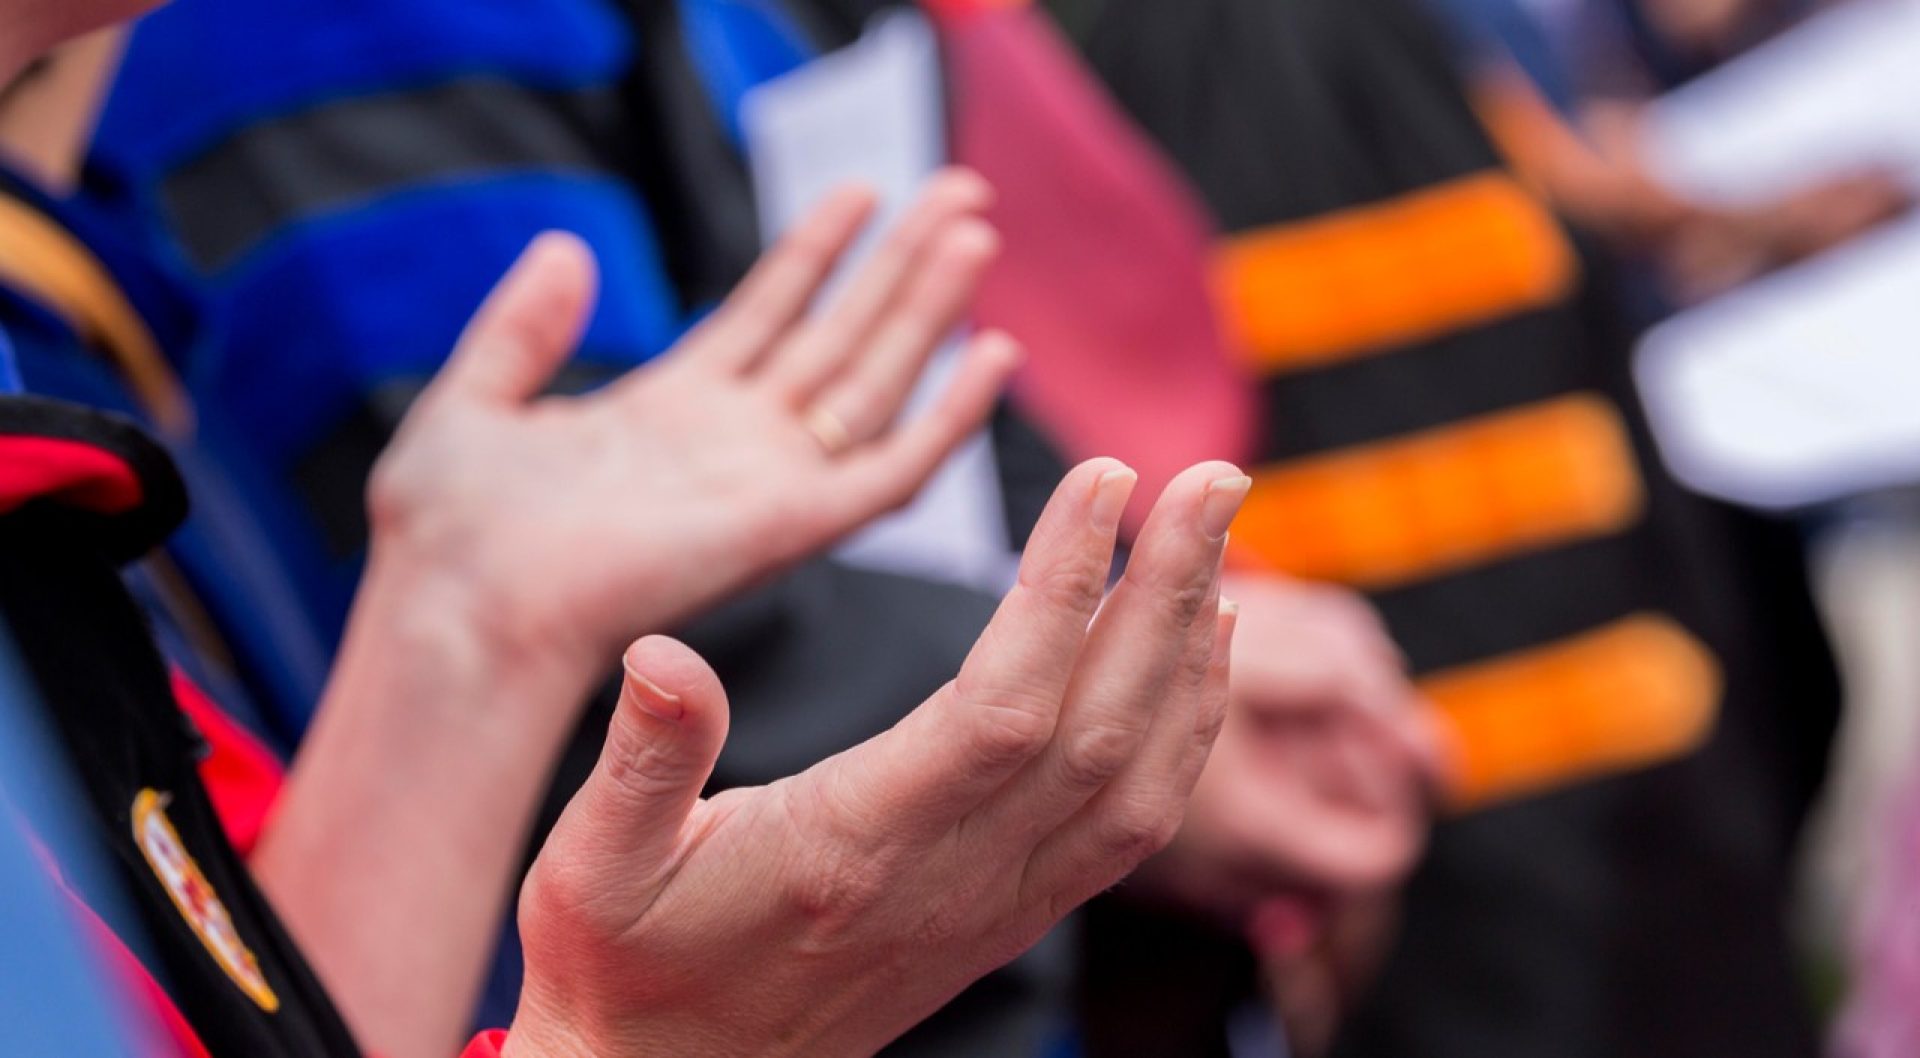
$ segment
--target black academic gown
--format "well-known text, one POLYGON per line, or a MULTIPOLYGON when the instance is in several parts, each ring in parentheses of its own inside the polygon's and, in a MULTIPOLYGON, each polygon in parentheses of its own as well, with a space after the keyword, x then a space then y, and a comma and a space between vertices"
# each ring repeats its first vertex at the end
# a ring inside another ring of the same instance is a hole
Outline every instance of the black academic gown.
MULTIPOLYGON (((1708 649, 1725 678, 1718 727, 1704 750, 1676 763, 1443 823, 1406 897, 1406 924, 1384 976, 1345 1034, 1342 1055, 1438 1058, 1799 1058, 1817 1053, 1816 1033, 1784 924, 1796 835, 1820 780, 1837 708, 1836 678, 1807 591, 1795 532, 1680 491, 1656 461, 1626 368, 1632 329, 1612 293, 1609 262, 1578 246, 1575 278, 1562 292, 1365 344, 1267 368, 1267 468, 1283 467, 1581 393, 1617 410, 1645 500, 1628 523, 1367 584, 1418 675, 1489 660, 1575 636, 1631 614, 1660 613, 1708 649)), ((1505 180, 1500 159, 1472 113, 1439 34, 1402 0, 1111 0, 1062 4, 1061 19, 1121 102, 1185 169, 1234 241, 1480 179, 1505 180)), ((1184 1010, 1201 1026, 1231 1006, 1233 945, 1138 922, 1100 940, 1093 1055, 1207 1053, 1218 1032, 1175 1028, 1184 1010), (1151 1004, 1153 995, 1197 982, 1213 997, 1151 1004)), ((1471 247, 1424 266, 1437 271, 1485 267, 1471 247)), ((1423 278, 1359 274, 1350 280, 1426 288, 1423 278)))
POLYGON ((121 580, 120 567, 157 546, 185 514, 185 492, 167 455, 128 421, 71 404, 29 397, 0 396, 0 459, 19 471, 0 477, 0 617, 87 803, 77 809, 92 861, 107 865, 101 876, 71 875, 77 893, 128 946, 215 1058, 353 1058, 360 1053, 339 1015, 230 843, 197 772, 203 741, 176 702, 150 627, 121 580))

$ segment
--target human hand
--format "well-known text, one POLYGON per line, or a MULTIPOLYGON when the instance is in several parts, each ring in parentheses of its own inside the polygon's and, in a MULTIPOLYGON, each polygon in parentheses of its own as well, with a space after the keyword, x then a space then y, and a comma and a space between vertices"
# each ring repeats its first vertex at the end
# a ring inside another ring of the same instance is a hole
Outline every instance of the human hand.
POLYGON ((671 640, 644 639, 627 653, 628 679, 599 764, 552 833, 522 890, 520 924, 528 970, 506 1058, 596 1058, 870 1054, 984 973, 1016 956, 1076 905, 1120 878, 1171 837, 1225 709, 1232 613, 1219 603, 1219 560, 1227 526, 1250 482, 1226 463, 1201 464, 1176 478, 1151 512, 1123 577, 1102 605, 1117 527, 1135 477, 1113 460, 1094 460, 1067 475, 1035 530, 1016 585, 954 680, 890 731, 786 781, 699 798, 726 733, 726 700, 710 668, 671 640))
POLYGON ((1142 876, 1186 905, 1244 929, 1255 907, 1278 896, 1296 897, 1307 915, 1344 895, 1391 890, 1409 870, 1423 846, 1431 814, 1429 789, 1437 777, 1439 750, 1398 653, 1372 608, 1358 596, 1335 587, 1261 575, 1233 575, 1225 590, 1241 605, 1229 716, 1190 804, 1186 824, 1172 845, 1142 876))
POLYGON ((1913 197, 1902 180, 1891 172, 1871 169, 1828 177, 1765 202, 1734 208, 1695 208, 1686 223, 1676 227, 1662 248, 1661 268, 1669 293, 1683 305, 1704 301, 1766 273, 1810 258, 1863 234, 1912 208, 1913 197))
POLYGON ((891 425, 933 349, 952 331, 996 247, 996 235, 978 216, 992 195, 977 175, 955 170, 940 175, 845 290, 815 311, 810 304, 873 208, 871 195, 852 189, 833 195, 766 256, 721 307, 665 355, 592 394, 569 398, 538 395, 577 343, 595 295, 591 253, 578 240, 556 233, 537 238, 473 319, 452 357, 406 418, 371 478, 371 580, 403 569, 407 596, 432 598, 434 612, 458 614, 485 629, 492 652, 587 671, 605 664, 636 634, 655 631, 831 543, 862 523, 906 501, 954 447, 982 421, 1019 355, 1009 338, 991 333, 974 338, 943 400, 927 414, 896 429, 891 425))
POLYGON ((1387 956, 1399 921, 1399 893, 1385 891, 1350 894, 1318 902, 1299 895, 1273 897, 1256 908, 1247 932, 1255 954, 1266 999, 1284 1029, 1291 1053, 1306 1058, 1316 1058, 1331 1051, 1340 1027, 1373 982, 1387 956))
POLYGON ((1346 589, 1262 575, 1231 575, 1223 590, 1240 604, 1228 719, 1190 802, 1185 825, 1169 848, 1142 871, 1142 890, 1163 895, 1246 934, 1261 962, 1270 997, 1296 1051, 1323 1054, 1345 1013, 1370 981, 1393 934, 1397 889, 1422 849, 1431 817, 1430 789, 1439 779, 1440 749, 1428 715, 1405 676, 1401 657, 1372 607, 1346 589))

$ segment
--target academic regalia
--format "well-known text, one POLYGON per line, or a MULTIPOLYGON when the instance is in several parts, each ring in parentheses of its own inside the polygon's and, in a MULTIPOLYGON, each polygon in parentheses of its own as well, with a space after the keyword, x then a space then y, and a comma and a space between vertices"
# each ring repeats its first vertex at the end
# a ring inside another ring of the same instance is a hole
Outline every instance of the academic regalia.
POLYGON ((126 420, 43 398, 14 396, 0 401, 0 603, 18 655, 86 797, 90 836, 104 848, 118 898, 75 894, 93 908, 130 907, 134 919, 108 926, 151 952, 145 966, 213 1055, 338 1057, 359 1053, 329 1001, 251 880, 196 769, 209 743, 175 703, 173 682, 153 644, 145 619, 120 580, 118 567, 158 544, 185 513, 184 490, 166 455, 126 420))
MULTIPOLYGON (((1440 34, 1403 0, 1113 0, 1071 6, 1069 28, 1120 101, 1180 164, 1227 229, 1213 267, 1224 315, 1265 381, 1267 424, 1255 488, 1234 534, 1242 561, 1368 591, 1430 696, 1449 710, 1518 704, 1547 716, 1557 702, 1632 692, 1716 697, 1720 719, 1706 747, 1680 762, 1445 823, 1406 897, 1404 930, 1373 998, 1351 1023, 1341 1054, 1443 1058, 1807 1056, 1818 1047, 1784 924, 1797 831, 1820 781, 1837 707, 1836 678, 1808 596, 1794 531, 1681 492, 1656 461, 1625 366, 1632 333, 1611 297, 1609 264, 1565 230, 1505 168, 1468 107, 1440 34), (1689 677, 1681 658, 1710 661, 1721 686, 1689 677)), ((1092 1041, 1091 1054, 1189 1053, 1155 1048, 1151 1018, 1115 1019, 1131 1037, 1092 1041)), ((1173 988, 1181 957, 1212 958, 1172 943, 1133 955, 1173 988)), ((1108 1011, 1141 1008, 1146 987, 1119 971, 1108 1011)))
MULTIPOLYGON (((249 502, 246 482, 262 480, 263 472, 219 408, 197 408, 178 374, 203 334, 199 304, 188 289, 103 209, 55 199, 0 169, 0 325, 10 330, 22 380, 28 391, 126 415, 161 437, 198 497, 192 515, 161 549, 129 571, 130 582, 143 605, 162 619, 157 631, 165 645, 197 682, 218 694, 228 709, 282 751, 289 748, 319 696, 328 665, 323 640, 297 601, 290 576, 271 546, 277 525, 274 513, 249 502)), ((104 188, 96 188, 95 204, 113 200, 104 188)))
MULTIPOLYGON (((600 303, 557 388, 585 389, 654 357, 738 279, 760 249, 733 116, 740 92, 811 57, 816 43, 774 3, 697 0, 671 3, 565 0, 479 5, 446 1, 180 0, 140 22, 104 114, 94 164, 132 186, 170 256, 207 300, 210 337, 182 373, 197 405, 229 415, 251 456, 271 472, 243 494, 255 507, 288 515, 273 536, 308 616, 332 638, 344 616, 367 542, 362 500, 366 475, 407 405, 442 361, 489 286, 536 233, 554 227, 579 233, 600 258, 600 303)), ((993 597, 949 584, 817 561, 677 632, 714 664, 729 688, 734 720, 715 786, 770 782, 883 730, 952 676, 993 610, 993 597)), ((1044 951, 980 986, 906 1044, 908 1054, 1036 1050, 1061 1002, 1065 971, 1044 951)), ((1011 539, 1020 539, 1058 473, 1029 435, 1008 419, 998 424, 1011 539)), ((611 688, 582 719, 536 826, 535 845, 596 760, 614 698, 611 688)), ((518 989, 517 938, 502 924, 503 954, 481 1020, 510 1016, 518 989)))
MULTIPOLYGON (((356 1058, 361 1053, 326 993, 255 884, 243 860, 280 785, 277 763, 157 652, 147 617, 121 580, 120 567, 155 548, 187 511, 184 486, 166 453, 127 419, 40 396, 0 396, 0 610, 21 668, 82 795, 77 830, 99 872, 64 872, 54 844, 43 847, 47 867, 72 899, 76 922, 91 933, 106 972, 101 991, 120 986, 186 1058, 356 1058)), ((502 1036, 490 1031, 465 1050, 463 1058, 497 1058, 502 1036)))

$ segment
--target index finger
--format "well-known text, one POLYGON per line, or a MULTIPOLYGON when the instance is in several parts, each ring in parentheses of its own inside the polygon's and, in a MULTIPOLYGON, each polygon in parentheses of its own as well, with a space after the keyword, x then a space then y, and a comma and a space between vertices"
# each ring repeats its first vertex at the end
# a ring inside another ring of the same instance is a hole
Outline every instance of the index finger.
POLYGON ((814 298, 865 225, 876 205, 873 191, 857 185, 847 185, 828 195, 766 252, 722 304, 687 337, 683 346, 689 354, 727 371, 742 371, 751 366, 805 316, 814 298))

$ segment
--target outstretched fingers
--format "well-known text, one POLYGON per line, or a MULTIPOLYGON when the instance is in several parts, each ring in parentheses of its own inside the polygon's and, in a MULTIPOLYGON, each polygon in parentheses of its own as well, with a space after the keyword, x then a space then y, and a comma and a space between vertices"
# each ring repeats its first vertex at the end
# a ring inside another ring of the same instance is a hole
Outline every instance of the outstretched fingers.
POLYGON ((899 414, 935 352, 952 336, 999 247, 998 236, 983 221, 963 220, 952 225, 933 246, 889 312, 851 352, 837 377, 818 394, 814 405, 843 423, 853 443, 864 443, 883 433, 899 414))
MULTIPOLYGON (((1059 828, 1040 838, 1022 877, 1023 897, 1039 905, 1077 902, 1111 883, 1170 840, 1224 715, 1228 666, 1226 650, 1238 610, 1219 601, 1219 570, 1226 529, 1251 484, 1230 465, 1212 464, 1189 470, 1174 480, 1148 520, 1126 574, 1102 615, 1098 651, 1091 647, 1069 701, 1070 716, 1034 778, 1031 795, 1059 828)), ((997 805, 1008 827, 1020 817, 997 805)))
POLYGON ((845 763, 876 803, 875 811, 916 835, 944 833, 1047 745, 1091 620, 1103 595, 1120 518, 1137 476, 1115 460, 1097 459, 1077 467, 1062 481, 1036 527, 1023 558, 1020 577, 965 662, 959 676, 891 730, 850 752, 845 763))
POLYGON ((989 330, 970 339, 955 373, 932 406, 873 443, 855 448, 840 462, 845 481, 822 500, 837 505, 832 515, 837 524, 852 526, 909 501, 954 451, 976 434, 994 408, 997 399, 1024 356, 1019 344, 1004 333, 989 330))
POLYGON ((1205 667, 1218 595, 1219 571, 1230 507, 1220 509, 1218 527, 1205 524, 1209 504, 1234 502, 1245 479, 1231 464, 1212 463, 1188 469, 1172 481, 1154 506, 1122 577, 1096 619, 1066 697, 1060 724, 1049 747, 982 811, 984 829, 1031 844, 1060 825, 1146 751, 1150 727, 1185 720, 1167 715, 1185 692, 1178 680, 1205 667))
POLYGON ((876 358, 873 339, 899 331, 903 318, 917 328, 933 328, 928 350, 950 330, 960 308, 968 299, 995 244, 991 231, 977 216, 992 202, 991 187, 978 175, 966 169, 947 169, 931 178, 903 218, 890 230, 872 255, 832 299, 765 360, 765 380, 794 407, 804 406, 834 378, 876 358))
POLYGON ((849 184, 829 194, 765 253, 729 297, 681 343, 686 360, 724 371, 743 372, 758 364, 810 309, 814 299, 870 218, 877 202, 871 189, 849 184))

